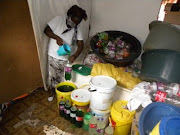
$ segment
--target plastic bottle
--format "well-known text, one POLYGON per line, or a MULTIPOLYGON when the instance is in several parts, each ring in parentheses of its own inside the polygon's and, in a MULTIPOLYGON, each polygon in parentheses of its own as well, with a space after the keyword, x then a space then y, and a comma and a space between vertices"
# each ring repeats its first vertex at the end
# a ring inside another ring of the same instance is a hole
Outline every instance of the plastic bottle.
POLYGON ((180 84, 174 83, 170 83, 172 84, 167 85, 168 90, 171 91, 172 91, 172 95, 176 95, 180 97, 180 84))
POLYGON ((89 129, 89 135, 97 135, 96 129, 97 127, 97 122, 98 124, 97 118, 93 116, 90 120, 89 129))
POLYGON ((161 83, 151 82, 149 85, 145 86, 146 92, 148 94, 152 92, 157 92, 158 90, 168 93, 169 97, 174 96, 172 95, 180 96, 180 85, 175 83, 167 84, 161 83))
POLYGON ((65 101, 60 101, 59 104, 59 114, 62 118, 63 117, 65 116, 64 109, 65 105, 65 101))
POLYGON ((111 124, 105 129, 105 131, 104 135, 113 135, 114 131, 114 130, 111 124))
POLYGON ((65 79, 66 81, 70 81, 72 78, 72 64, 68 61, 66 66, 65 69, 65 79))
POLYGON ((165 102, 169 104, 175 105, 180 107, 180 97, 176 95, 173 95, 163 91, 158 90, 157 92, 150 92, 149 94, 152 100, 152 101, 159 102, 165 102))
POLYGON ((87 131, 89 130, 89 125, 91 117, 92 119, 92 115, 88 110, 87 112, 84 116, 83 125, 83 129, 87 131))
POLYGON ((167 85, 161 82, 150 82, 149 85, 145 86, 145 89, 150 89, 154 91, 160 90, 163 91, 167 89, 167 85))
POLYGON ((65 118, 66 120, 70 120, 70 111, 71 105, 68 101, 65 105, 65 112, 64 110, 65 114, 65 118))
POLYGON ((75 122, 76 127, 81 128, 83 125, 83 116, 84 114, 81 109, 78 109, 76 113, 76 124, 75 122))
POLYGON ((104 133, 105 127, 106 125, 104 121, 99 121, 97 124, 97 129, 96 127, 97 135, 103 135, 104 133))
POLYGON ((77 123, 76 122, 76 114, 77 108, 74 106, 72 106, 70 110, 70 122, 73 124, 77 123))

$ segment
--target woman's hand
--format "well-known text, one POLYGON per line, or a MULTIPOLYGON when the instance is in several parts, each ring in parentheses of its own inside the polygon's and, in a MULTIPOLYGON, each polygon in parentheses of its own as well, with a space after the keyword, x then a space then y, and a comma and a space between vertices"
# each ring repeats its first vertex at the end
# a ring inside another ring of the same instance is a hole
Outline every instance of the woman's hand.
POLYGON ((73 54, 72 56, 70 56, 69 60, 72 64, 76 58, 73 54))
POLYGON ((59 36, 58 38, 57 36, 56 41, 59 46, 63 45, 63 41, 59 36))

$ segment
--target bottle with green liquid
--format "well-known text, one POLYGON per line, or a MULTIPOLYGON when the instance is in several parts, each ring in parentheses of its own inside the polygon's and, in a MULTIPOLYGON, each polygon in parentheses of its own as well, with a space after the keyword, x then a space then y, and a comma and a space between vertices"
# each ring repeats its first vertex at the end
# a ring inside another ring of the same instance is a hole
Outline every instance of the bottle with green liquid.
POLYGON ((65 69, 65 79, 66 81, 70 81, 72 78, 72 64, 68 61, 66 66, 65 69))

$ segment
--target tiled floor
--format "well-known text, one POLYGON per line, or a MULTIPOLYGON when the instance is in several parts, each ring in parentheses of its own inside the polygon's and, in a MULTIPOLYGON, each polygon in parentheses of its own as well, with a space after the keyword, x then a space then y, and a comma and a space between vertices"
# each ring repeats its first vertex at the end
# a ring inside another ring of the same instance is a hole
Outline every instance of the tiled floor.
POLYGON ((30 96, 20 100, 13 104, 9 106, 7 110, 3 113, 3 118, 0 124, 0 135, 46 135, 44 131, 44 126, 47 125, 48 127, 53 125, 54 126, 63 131, 70 133, 74 135, 87 135, 87 131, 86 133, 82 128, 78 128, 74 127, 71 123, 60 117, 59 116, 56 100, 49 102, 47 100, 48 95, 49 97, 49 93, 41 89, 34 91, 30 96))

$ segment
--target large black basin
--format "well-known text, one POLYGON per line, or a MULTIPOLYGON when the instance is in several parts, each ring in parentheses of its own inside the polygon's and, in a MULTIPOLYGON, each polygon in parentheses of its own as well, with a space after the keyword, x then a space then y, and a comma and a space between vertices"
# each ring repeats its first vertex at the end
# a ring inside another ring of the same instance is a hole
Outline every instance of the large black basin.
POLYGON ((99 36, 97 34, 92 38, 90 42, 91 46, 91 48, 95 54, 96 54, 102 59, 106 62, 109 63, 114 64, 116 66, 126 66, 131 64, 141 53, 141 47, 142 49, 140 42, 133 36, 127 33, 120 31, 103 31, 107 33, 108 33, 109 36, 114 38, 114 39, 120 36, 122 36, 122 40, 126 42, 127 43, 131 44, 131 48, 130 53, 131 55, 127 58, 126 58, 119 60, 115 60, 109 59, 104 57, 104 55, 98 52, 97 49, 96 43, 99 41, 99 36))

